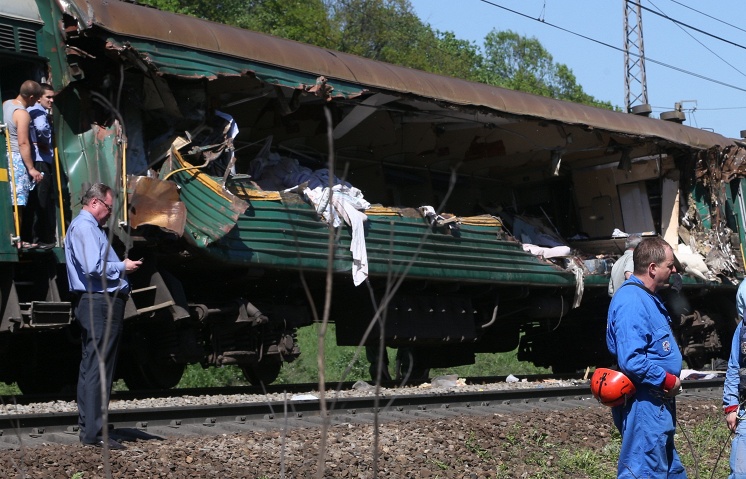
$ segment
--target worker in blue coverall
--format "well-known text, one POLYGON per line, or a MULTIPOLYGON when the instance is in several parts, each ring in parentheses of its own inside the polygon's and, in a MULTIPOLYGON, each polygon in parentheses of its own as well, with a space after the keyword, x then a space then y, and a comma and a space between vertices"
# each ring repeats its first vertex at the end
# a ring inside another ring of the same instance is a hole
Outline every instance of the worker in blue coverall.
POLYGON ((744 405, 746 398, 746 374, 742 379, 740 370, 746 367, 746 330, 742 329, 746 298, 746 281, 743 281, 737 290, 737 307, 738 317, 740 321, 733 336, 731 351, 726 372, 723 395, 723 404, 727 427, 736 434, 731 444, 730 471, 729 479, 746 479, 746 425, 744 405))
POLYGON ((657 292, 666 287, 670 276, 675 271, 673 250, 662 238, 645 238, 633 252, 634 272, 623 284, 612 298, 607 317, 607 347, 616 358, 619 368, 636 386, 636 394, 624 404, 612 408, 613 420, 622 437, 617 477, 627 479, 656 478, 687 478, 686 472, 674 445, 676 418, 675 397, 681 390, 680 376, 682 357, 672 331, 670 316, 657 292))

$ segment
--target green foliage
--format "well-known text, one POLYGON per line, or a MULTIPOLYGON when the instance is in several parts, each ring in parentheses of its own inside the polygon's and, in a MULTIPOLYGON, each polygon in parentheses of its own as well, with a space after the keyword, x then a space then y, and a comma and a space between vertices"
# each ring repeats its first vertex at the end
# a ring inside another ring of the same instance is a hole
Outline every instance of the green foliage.
POLYGON ((430 377, 445 375, 455 374, 461 377, 472 377, 485 376, 506 375, 551 374, 551 370, 534 366, 532 363, 517 361, 517 350, 509 353, 477 354, 475 364, 448 368, 440 368, 431 370, 430 377))
POLYGON ((9 396, 16 395, 20 395, 21 393, 20 389, 16 383, 8 384, 0 382, 0 395, 5 395, 9 396))
POLYGON ((585 93, 580 86, 570 68, 563 64, 555 63, 552 56, 536 38, 529 38, 512 31, 502 31, 492 30, 484 39, 484 61, 482 65, 481 80, 490 84, 550 97, 612 109, 610 102, 602 102, 585 93))
POLYGON ((140 0, 139 3, 157 8, 161 10, 184 14, 216 22, 227 24, 233 24, 234 19, 246 12, 247 4, 246 0, 140 0))
POLYGON ((175 388, 189 388, 212 387, 231 386, 248 385, 240 368, 233 366, 214 367, 204 368, 198 364, 192 364, 187 367, 181 380, 175 388))
POLYGON ((327 8, 323 0, 249 0, 241 13, 234 18, 231 23, 236 26, 326 48, 333 48, 337 45, 339 32, 332 27, 327 8))
MULTIPOLYGON (((364 349, 335 346, 335 324, 330 324, 327 329, 324 345, 324 369, 326 382, 363 380, 370 381, 370 377, 364 349)), ((293 362, 284 365, 276 383, 284 384, 293 383, 313 383, 319 380, 319 369, 318 360, 320 325, 316 324, 303 328, 298 333, 298 342, 302 351, 300 357, 293 362)), ((391 352, 392 357, 395 352, 391 352)))

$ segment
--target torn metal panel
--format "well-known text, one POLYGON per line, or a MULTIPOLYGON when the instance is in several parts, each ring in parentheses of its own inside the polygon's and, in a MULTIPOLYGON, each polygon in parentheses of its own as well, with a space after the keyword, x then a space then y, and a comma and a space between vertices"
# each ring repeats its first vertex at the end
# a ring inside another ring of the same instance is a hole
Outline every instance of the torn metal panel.
POLYGON ((81 207, 79 200, 91 184, 101 182, 110 185, 120 184, 120 176, 121 149, 119 143, 121 136, 121 127, 116 123, 108 128, 93 124, 90 129, 80 134, 73 134, 68 129, 60 128, 57 132, 57 141, 61 160, 65 163, 64 167, 69 179, 70 195, 73 200, 70 205, 76 215, 81 207))
POLYGON ((179 187, 180 197, 186 208, 185 237, 199 246, 206 246, 221 239, 236 226, 238 219, 248 208, 249 204, 224 188, 218 181, 201 171, 199 166, 195 166, 186 161, 177 150, 173 149, 169 158, 161 169, 160 174, 162 179, 169 178, 179 187))
POLYGON ((688 199, 689 207, 681 222, 685 229, 680 228, 679 236, 687 242, 693 253, 701 255, 708 268, 715 274, 730 277, 743 274, 742 254, 737 245, 732 244, 733 232, 728 225, 728 204, 732 204, 728 197, 729 182, 737 178, 746 178, 746 169, 743 164, 746 153, 743 147, 735 144, 725 148, 715 147, 699 152, 695 159, 695 166, 693 174, 696 184, 688 199))
POLYGON ((145 225, 158 227, 169 233, 179 236, 183 236, 187 215, 186 206, 180 201, 177 187, 175 183, 147 177, 132 175, 128 177, 129 217, 130 226, 135 229, 145 225))
POLYGON ((739 144, 723 149, 720 164, 720 169, 722 172, 719 176, 722 181, 728 182, 737 177, 746 178, 746 145, 741 145, 739 144))

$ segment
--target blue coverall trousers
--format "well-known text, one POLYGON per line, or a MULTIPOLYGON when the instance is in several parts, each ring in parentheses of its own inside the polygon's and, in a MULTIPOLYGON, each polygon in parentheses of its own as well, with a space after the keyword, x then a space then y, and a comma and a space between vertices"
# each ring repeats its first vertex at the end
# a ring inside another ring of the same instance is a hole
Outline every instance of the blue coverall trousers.
MULTIPOLYGON (((739 420, 731 446, 730 465, 731 472, 728 479, 746 479, 746 418, 739 420)), ((739 417, 744 417, 746 414, 743 410, 739 410, 739 417)))
POLYGON ((686 471, 674 446, 674 438, 676 421, 675 414, 675 401, 671 399, 663 399, 659 390, 640 387, 634 397, 625 405, 614 407, 612 413, 615 424, 622 435, 622 443, 618 465, 617 478, 622 479, 687 479, 686 471))

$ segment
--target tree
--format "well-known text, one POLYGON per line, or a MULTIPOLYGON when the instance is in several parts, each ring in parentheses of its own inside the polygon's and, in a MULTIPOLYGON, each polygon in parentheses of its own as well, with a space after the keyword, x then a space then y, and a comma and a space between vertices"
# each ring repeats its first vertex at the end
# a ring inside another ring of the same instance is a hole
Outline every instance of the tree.
POLYGON ((563 64, 555 63, 552 56, 537 39, 524 37, 512 31, 502 31, 492 30, 485 38, 483 59, 480 80, 486 83, 554 98, 593 105, 609 109, 613 106, 608 102, 599 101, 582 90, 570 68, 563 64))
POLYGON ((240 27, 326 48, 334 48, 338 43, 338 32, 332 26, 329 15, 329 9, 324 0, 247 0, 246 7, 240 15, 234 19, 232 24, 240 27))
POLYGON ((335 0, 331 5, 332 20, 340 33, 338 50, 373 59, 411 66, 414 60, 411 54, 412 48, 412 39, 422 34, 422 23, 414 13, 409 0, 335 0))
POLYGON ((245 12, 248 2, 245 0, 139 0, 139 3, 157 8, 161 10, 184 14, 220 23, 231 24, 233 20, 245 12))
POLYGON ((458 39, 453 32, 430 31, 432 38, 427 42, 423 42, 421 51, 424 55, 425 70, 444 75, 475 81, 479 81, 482 64, 482 57, 476 44, 465 40, 458 39))

